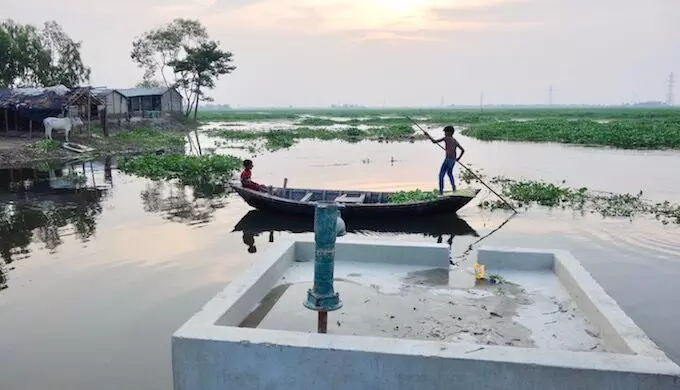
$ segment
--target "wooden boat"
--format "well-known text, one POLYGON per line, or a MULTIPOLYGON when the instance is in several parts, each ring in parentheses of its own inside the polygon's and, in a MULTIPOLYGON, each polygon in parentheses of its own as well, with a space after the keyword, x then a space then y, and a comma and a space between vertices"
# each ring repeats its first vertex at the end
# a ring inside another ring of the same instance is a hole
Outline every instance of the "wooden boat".
MULTIPOLYGON (((477 232, 464 220, 453 214, 445 214, 433 216, 423 216, 411 218, 367 218, 357 217, 346 222, 346 232, 351 233, 421 234, 434 237, 445 235, 460 236, 479 236, 477 232)), ((273 232, 308 233, 314 231, 314 217, 302 215, 293 215, 276 212, 257 210, 251 210, 236 224, 233 231, 239 231, 249 234, 258 234, 266 232, 273 232)))
POLYGON ((349 219, 357 217, 411 217, 444 214, 453 214, 472 200, 478 193, 479 189, 471 189, 461 190, 440 197, 434 200, 395 204, 388 202, 389 197, 394 192, 374 192, 354 190, 332 190, 288 188, 272 188, 270 192, 261 192, 241 187, 240 183, 235 183, 232 188, 251 206, 259 210, 272 211, 291 214, 314 215, 316 202, 337 202, 343 206, 341 212, 344 219, 349 219))

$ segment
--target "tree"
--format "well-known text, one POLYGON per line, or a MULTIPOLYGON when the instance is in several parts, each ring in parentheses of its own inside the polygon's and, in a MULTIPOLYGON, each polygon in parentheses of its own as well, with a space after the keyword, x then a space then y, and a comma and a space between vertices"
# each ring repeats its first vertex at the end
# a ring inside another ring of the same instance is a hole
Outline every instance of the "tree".
POLYGON ((10 87, 21 85, 34 85, 41 84, 40 74, 43 73, 42 68, 50 61, 48 52, 43 49, 39 31, 33 25, 24 25, 18 24, 11 20, 7 20, 0 23, 0 39, 6 47, 6 56, 0 57, 0 81, 3 86, 10 87))
POLYGON ((154 79, 149 79, 151 80, 143 80, 139 82, 134 86, 137 88, 157 88, 162 87, 163 84, 159 81, 154 79))
POLYGON ((91 71, 89 67, 84 66, 80 53, 82 42, 76 42, 71 39, 55 21, 49 21, 44 24, 42 32, 42 41, 45 48, 50 54, 50 62, 44 67, 45 71, 43 85, 56 85, 60 84, 70 87, 76 86, 83 82, 89 82, 91 71))
POLYGON ((177 60, 184 55, 183 47, 194 47, 208 39, 207 30, 198 21, 178 18, 161 27, 147 32, 133 42, 133 48, 130 55, 132 60, 144 71, 144 80, 150 80, 159 72, 164 84, 168 87, 174 86, 174 81, 170 78, 173 74, 166 74, 169 63, 177 60))
POLYGON ((177 77, 177 86, 184 90, 187 101, 185 116, 189 116, 192 109, 196 120, 199 101, 212 101, 212 98, 205 95, 204 89, 213 89, 217 80, 222 75, 230 73, 237 68, 230 64, 233 56, 231 52, 224 51, 219 48, 219 43, 215 41, 202 42, 197 48, 184 47, 186 54, 185 58, 172 61, 167 65, 172 67, 177 77))
POLYGON ((138 66, 144 70, 144 80, 151 80, 159 73, 164 85, 168 87, 176 87, 182 96, 186 106, 185 115, 188 117, 193 109, 195 118, 198 101, 210 101, 211 99, 203 94, 204 88, 213 88, 215 80, 221 75, 229 73, 236 68, 230 65, 232 53, 218 50, 216 41, 208 41, 207 29, 198 21, 179 18, 159 28, 147 32, 133 42, 131 58, 138 66), (198 77, 196 72, 200 69, 207 74, 198 77))
POLYGON ((61 84, 70 87, 89 81, 91 70, 83 64, 80 53, 81 43, 73 41, 55 21, 45 22, 43 29, 39 30, 31 25, 21 25, 9 19, 0 23, 0 48, 5 55, 0 57, 0 85, 10 87, 27 85, 36 86, 51 86, 61 84))

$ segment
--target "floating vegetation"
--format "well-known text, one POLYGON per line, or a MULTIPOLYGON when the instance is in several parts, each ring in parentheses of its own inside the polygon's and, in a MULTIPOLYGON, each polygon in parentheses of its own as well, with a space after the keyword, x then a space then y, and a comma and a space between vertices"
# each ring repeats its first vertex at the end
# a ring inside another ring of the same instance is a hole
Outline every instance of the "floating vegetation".
POLYGON ((331 126, 340 123, 345 123, 329 119, 314 117, 307 117, 297 122, 297 125, 302 126, 331 126))
POLYGON ((150 155, 131 158, 119 163, 118 168, 123 172, 155 180, 177 180, 184 185, 203 186, 223 186, 242 165, 242 160, 234 156, 224 155, 194 156, 165 154, 163 155, 150 155))
POLYGON ((413 191, 403 191, 397 192, 389 196, 389 203, 398 204, 429 201, 439 199, 439 194, 438 190, 433 190, 428 192, 418 189, 413 191))
MULTIPOLYGON (((313 135, 313 131, 332 132, 336 130, 323 128, 337 125, 350 126, 374 126, 363 134, 361 139, 382 138, 389 140, 403 139, 412 136, 411 122, 405 117, 410 116, 421 122, 433 125, 451 124, 471 126, 462 133, 483 140, 498 140, 540 142, 554 142, 585 145, 596 145, 643 149, 680 148, 680 110, 673 108, 585 108, 581 109, 490 109, 483 112, 464 109, 358 109, 272 110, 266 111, 232 110, 219 112, 201 113, 201 120, 234 121, 256 121, 282 119, 291 120, 303 128, 297 139, 306 138, 329 139, 324 136, 313 135), (305 126, 318 127, 310 130, 304 131, 305 126)), ((343 138, 338 134, 331 139, 343 138)))
POLYGON ((314 123, 322 123, 311 120, 323 116, 324 125, 330 124, 367 125, 383 125, 403 123, 410 123, 404 116, 409 116, 413 118, 428 118, 424 122, 440 124, 470 124, 532 118, 546 119, 550 118, 603 120, 614 119, 642 119, 647 120, 676 119, 680 118, 680 111, 676 108, 637 108, 631 107, 609 108, 589 108, 556 108, 552 109, 520 108, 507 109, 495 108, 485 108, 484 112, 474 109, 442 108, 438 109, 366 108, 297 109, 274 109, 265 111, 257 110, 240 110, 234 109, 219 111, 205 111, 199 112, 199 120, 204 121, 243 121, 288 120, 305 121, 305 126, 310 126, 314 123), (344 118, 349 120, 334 120, 328 118, 344 118))
POLYGON ((629 149, 649 149, 680 148, 680 118, 664 118, 652 120, 642 117, 635 119, 615 120, 603 123, 585 119, 574 120, 562 119, 541 119, 521 122, 515 121, 490 122, 474 125, 470 128, 463 130, 463 134, 483 140, 527 141, 532 142, 552 142, 587 145, 598 145, 629 149))
POLYGON ((294 145, 298 140, 305 139, 330 140, 342 140, 350 142, 356 142, 362 140, 372 139, 401 140, 410 139, 415 136, 415 131, 410 125, 393 125, 391 126, 375 128, 364 130, 355 127, 351 127, 337 130, 333 129, 304 127, 288 130, 249 131, 245 130, 219 129, 210 131, 210 135, 219 137, 230 140, 237 140, 248 141, 263 140, 265 148, 270 151, 274 151, 288 148, 294 145))
MULTIPOLYGON (((564 186, 565 180, 559 185, 542 181, 518 180, 502 177, 487 178, 480 170, 474 171, 482 180, 500 187, 505 198, 517 208, 528 208, 535 205, 553 208, 569 209, 585 213, 596 213, 606 217, 625 217, 630 219, 639 215, 649 215, 653 216, 664 224, 673 223, 680 224, 680 205, 667 202, 655 203, 644 200, 642 191, 636 194, 616 194, 591 191, 584 187, 576 189, 564 186)), ((479 204, 480 208, 492 210, 499 209, 510 209, 502 200, 486 200, 479 204)), ((468 173, 462 173, 463 182, 470 183, 478 180, 468 173)))
POLYGON ((587 187, 576 190, 566 187, 562 187, 549 183, 534 181, 522 181, 520 182, 507 182, 504 193, 512 199, 520 203, 519 206, 523 204, 535 203, 542 206, 553 207, 567 204, 581 208, 586 198, 587 187))

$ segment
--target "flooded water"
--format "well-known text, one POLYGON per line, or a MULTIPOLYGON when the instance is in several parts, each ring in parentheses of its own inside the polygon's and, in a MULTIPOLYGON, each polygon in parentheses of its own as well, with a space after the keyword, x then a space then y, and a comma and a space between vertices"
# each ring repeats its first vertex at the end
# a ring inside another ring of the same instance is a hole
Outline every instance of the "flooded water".
MULTIPOLYGON (((269 218, 253 211, 235 194, 195 200, 189 189, 128 176, 115 170, 115 160, 73 166, 87 176, 86 191, 73 192, 64 178, 70 169, 0 171, 0 241, 6 289, 0 291, 0 390, 171 389, 170 337, 177 328, 273 243, 297 234, 309 236, 310 225, 269 218)), ((409 241, 451 242, 454 261, 465 261, 470 245, 558 248, 571 250, 614 299, 675 361, 680 362, 680 314, 673 301, 680 293, 680 228, 642 217, 631 221, 568 212, 533 209, 518 215, 488 237, 509 216, 504 211, 486 212, 471 204, 458 213, 462 220, 420 222, 410 227, 348 226, 350 238, 382 237, 409 241)), ((680 201, 680 182, 669 174, 680 170, 680 152, 644 152, 515 143, 484 143, 460 137, 466 149, 465 161, 491 175, 560 181, 604 191, 637 192, 642 189, 648 199, 680 201)), ((349 143, 304 141, 289 150, 255 157, 254 180, 278 186, 286 177, 290 187, 347 188, 385 190, 434 188, 442 154, 429 143, 349 143)), ((210 148, 212 141, 202 136, 203 148, 210 148)), ((228 151, 241 156, 251 156, 241 149, 228 151)), ((483 191, 477 201, 494 196, 483 191)), ((226 149, 213 145, 219 153, 226 149)))

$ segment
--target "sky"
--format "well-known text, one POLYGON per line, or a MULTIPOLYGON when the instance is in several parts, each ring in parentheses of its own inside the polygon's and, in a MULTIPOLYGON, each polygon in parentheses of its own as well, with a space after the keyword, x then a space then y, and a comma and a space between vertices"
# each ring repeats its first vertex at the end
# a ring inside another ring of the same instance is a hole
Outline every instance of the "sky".
POLYGON ((548 104, 552 84, 554 104, 617 104, 634 101, 665 100, 671 71, 680 79, 680 0, 129 0, 33 0, 28 2, 0 0, 3 17, 37 25, 55 19, 74 40, 82 42, 82 58, 92 69, 92 85, 119 88, 132 87, 144 74, 129 58, 134 38, 177 17, 200 20, 223 49, 233 52, 236 71, 220 79, 215 89, 209 93, 217 103, 238 106, 328 106, 334 104, 355 104, 371 106, 436 106, 442 104, 477 105, 483 92, 485 104, 548 104))

